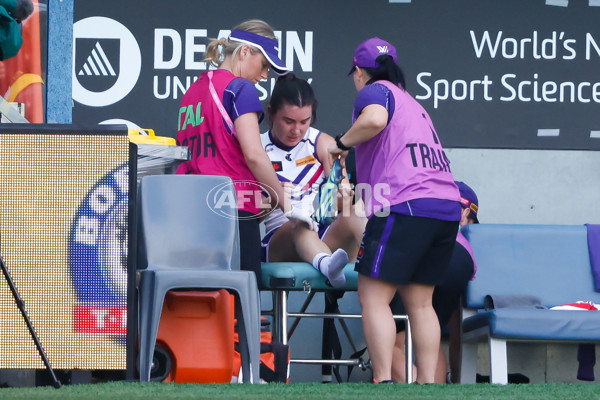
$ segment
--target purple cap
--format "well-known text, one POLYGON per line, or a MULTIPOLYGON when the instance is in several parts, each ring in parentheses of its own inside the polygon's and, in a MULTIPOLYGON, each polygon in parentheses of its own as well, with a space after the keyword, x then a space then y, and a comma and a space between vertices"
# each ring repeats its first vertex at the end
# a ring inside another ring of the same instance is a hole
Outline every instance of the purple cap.
POLYGON ((455 183, 459 189, 461 199, 460 200, 462 208, 469 208, 474 217, 476 223, 479 223, 477 216, 478 208, 478 198, 476 194, 473 189, 463 182, 455 181, 455 183))
POLYGON ((397 64, 397 53, 395 47, 388 42, 377 37, 373 37, 361 43, 355 50, 353 60, 353 66, 348 74, 349 76, 353 71, 355 66, 366 68, 375 68, 380 66, 376 61, 377 57, 381 55, 390 55, 397 64))
POLYGON ((229 35, 229 40, 231 40, 247 44, 258 48, 270 64, 273 70, 279 75, 283 75, 289 72, 289 68, 285 64, 279 57, 279 46, 277 40, 268 38, 251 32, 240 30, 235 30, 229 35))

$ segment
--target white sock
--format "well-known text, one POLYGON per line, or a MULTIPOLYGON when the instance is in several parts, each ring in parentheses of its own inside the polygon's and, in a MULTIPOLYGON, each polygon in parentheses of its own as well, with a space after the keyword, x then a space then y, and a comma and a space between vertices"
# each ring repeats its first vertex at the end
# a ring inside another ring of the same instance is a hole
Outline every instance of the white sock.
POLYGON ((331 256, 326 253, 318 253, 313 260, 313 266, 329 279, 330 284, 334 287, 340 287, 345 284, 346 280, 343 270, 348 261, 348 256, 344 249, 337 249, 331 256))

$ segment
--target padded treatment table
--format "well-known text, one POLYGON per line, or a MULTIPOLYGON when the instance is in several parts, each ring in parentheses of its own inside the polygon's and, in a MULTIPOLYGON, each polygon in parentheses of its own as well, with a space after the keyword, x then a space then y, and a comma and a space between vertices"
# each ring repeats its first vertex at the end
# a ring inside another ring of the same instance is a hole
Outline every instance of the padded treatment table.
MULTIPOLYGON (((354 264, 347 264, 344 269, 346 283, 343 287, 334 288, 329 284, 327 278, 308 263, 300 262, 271 262, 262 264, 262 281, 260 285, 260 291, 272 291, 273 301, 273 308, 272 312, 274 337, 283 344, 287 344, 289 337, 298 321, 302 318, 361 318, 361 314, 346 314, 338 312, 330 313, 309 313, 305 311, 314 294, 321 292, 325 293, 333 291, 357 291, 358 281, 358 274, 354 269, 354 264), (287 296, 289 291, 302 291, 310 294, 300 312, 292 312, 288 311, 287 296), (290 331, 288 331, 288 317, 296 318, 296 322, 290 331)), ((290 362, 312 364, 333 364, 356 365, 363 367, 361 359, 343 360, 332 360, 292 359, 290 362)), ((408 317, 404 315, 398 315, 393 318, 405 320, 407 324, 406 346, 407 366, 412 364, 412 350, 412 345, 408 317)), ((407 368, 407 380, 412 380, 412 368, 407 368)))

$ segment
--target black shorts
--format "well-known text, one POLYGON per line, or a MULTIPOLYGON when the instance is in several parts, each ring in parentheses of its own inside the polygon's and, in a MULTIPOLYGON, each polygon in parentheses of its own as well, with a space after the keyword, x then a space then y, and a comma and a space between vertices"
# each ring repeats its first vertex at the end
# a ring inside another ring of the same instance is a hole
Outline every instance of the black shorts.
POLYGON ((367 224, 355 268, 361 274, 399 285, 414 283, 429 285, 435 285, 441 283, 451 257, 458 229, 458 221, 446 221, 430 218, 410 216, 392 213, 386 217, 371 217, 367 224))
MULTIPOLYGON (((239 218, 238 220, 240 241, 240 269, 254 271, 256 275, 257 282, 260 288, 261 282, 261 242, 259 222, 257 218, 239 218)), ((240 210, 238 212, 240 217, 247 217, 252 216, 252 213, 240 210)))
MULTIPOLYGON (((472 258, 465 248, 460 243, 455 243, 454 248, 449 266, 442 283, 436 286, 433 295, 432 303, 442 329, 446 326, 452 314, 460 305, 459 301, 464 292, 467 285, 473 274, 474 267, 472 258)), ((394 315, 405 315, 406 311, 400 297, 397 293, 389 305, 394 315)), ((401 331, 405 329, 405 325, 403 320, 396 320, 397 331, 401 331)))

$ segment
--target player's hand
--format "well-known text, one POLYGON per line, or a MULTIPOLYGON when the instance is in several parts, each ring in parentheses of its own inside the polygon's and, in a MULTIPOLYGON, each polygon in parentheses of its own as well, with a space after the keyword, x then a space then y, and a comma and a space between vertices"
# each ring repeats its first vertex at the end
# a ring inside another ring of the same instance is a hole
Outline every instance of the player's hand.
POLYGON ((310 214, 306 211, 302 209, 298 208, 293 208, 285 213, 284 212, 284 216, 290 220, 293 225, 299 221, 308 224, 309 228, 318 233, 319 228, 317 223, 312 218, 310 214))
POLYGON ((340 183, 339 188, 339 192, 343 198, 350 198, 354 196, 354 191, 351 185, 347 180, 344 180, 340 183))
POLYGON ((345 181, 342 181, 338 187, 337 197, 338 201, 352 199, 354 196, 354 191, 351 186, 349 182, 345 181))
POLYGON ((351 211, 350 212, 353 202, 355 193, 350 184, 347 180, 343 180, 340 184, 338 190, 337 196, 338 212, 338 216, 349 216, 351 211))

